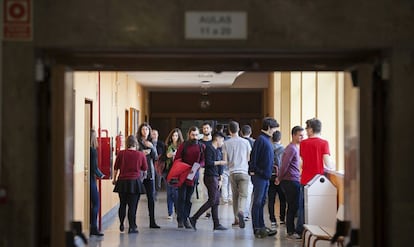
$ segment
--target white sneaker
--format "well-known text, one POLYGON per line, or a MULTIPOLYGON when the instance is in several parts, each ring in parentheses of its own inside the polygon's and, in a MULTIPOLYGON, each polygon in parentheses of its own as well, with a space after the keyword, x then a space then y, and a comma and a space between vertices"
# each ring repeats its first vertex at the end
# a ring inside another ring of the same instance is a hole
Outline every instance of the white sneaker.
POLYGON ((170 214, 167 218, 168 220, 172 220, 173 218, 170 214))
POLYGON ((287 239, 294 240, 301 240, 302 238, 299 234, 295 233, 291 234, 289 234, 287 235, 287 239))
POLYGON ((278 226, 276 222, 271 222, 271 227, 272 229, 276 229, 278 226))

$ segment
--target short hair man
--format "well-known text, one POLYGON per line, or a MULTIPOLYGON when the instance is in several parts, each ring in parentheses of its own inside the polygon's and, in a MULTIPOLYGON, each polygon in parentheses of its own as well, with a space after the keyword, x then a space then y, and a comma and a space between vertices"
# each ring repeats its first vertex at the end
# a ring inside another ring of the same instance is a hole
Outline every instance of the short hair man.
POLYGON ((272 172, 274 157, 273 148, 271 138, 273 134, 279 126, 278 122, 274 119, 269 117, 263 118, 261 133, 256 140, 251 153, 249 165, 249 172, 253 185, 253 191, 252 220, 253 230, 256 238, 263 238, 267 236, 272 236, 276 234, 276 230, 265 227, 264 220, 264 209, 269 182, 272 172))
POLYGON ((287 239, 301 239, 301 235, 296 232, 294 222, 295 215, 299 207, 300 189, 300 166, 299 145, 303 138, 304 133, 304 129, 299 126, 294 126, 291 131, 292 139, 291 143, 287 145, 283 153, 281 167, 279 171, 279 176, 275 179, 275 184, 280 184, 281 188, 285 194, 288 207, 286 221, 287 239))
POLYGON ((235 220, 233 225, 239 225, 240 229, 245 227, 244 216, 244 210, 246 207, 246 202, 248 190, 249 177, 248 172, 248 164, 251 148, 251 147, 248 141, 238 135, 239 129, 239 124, 232 120, 229 124, 229 130, 231 138, 225 141, 222 149, 223 153, 224 160, 226 160, 229 167, 231 185, 232 189, 233 205, 233 211, 235 220))
POLYGON ((296 230, 299 235, 303 232, 304 216, 304 202, 303 187, 315 176, 319 174, 324 174, 324 168, 329 169, 333 169, 333 163, 331 160, 330 155, 329 144, 326 140, 321 138, 321 133, 322 125, 320 119, 313 118, 306 121, 306 131, 308 138, 304 140, 300 143, 300 155, 302 159, 301 189, 299 207, 298 214, 298 218, 296 230))

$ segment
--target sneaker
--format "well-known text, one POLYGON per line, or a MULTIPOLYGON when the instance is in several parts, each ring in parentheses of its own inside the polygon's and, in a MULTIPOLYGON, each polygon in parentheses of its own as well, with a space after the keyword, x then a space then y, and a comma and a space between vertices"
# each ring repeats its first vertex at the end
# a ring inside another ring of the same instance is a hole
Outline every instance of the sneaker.
POLYGON ((172 215, 170 215, 166 218, 169 220, 172 220, 173 219, 172 215))
POLYGON ((276 229, 278 226, 276 222, 271 222, 271 227, 272 229, 276 229))
POLYGON ((259 228, 261 229, 256 229, 254 232, 255 237, 258 238, 264 238, 268 236, 268 234, 265 228, 259 228))
POLYGON ((285 221, 281 220, 280 223, 280 225, 282 225, 286 224, 285 221))
POLYGON ((249 221, 250 219, 249 215, 248 217, 247 215, 245 218, 244 216, 244 221, 249 221))
POLYGON ((214 230, 226 230, 228 229, 220 224, 218 226, 214 227, 214 230))
POLYGON ((242 212, 239 212, 237 215, 239 223, 239 227, 242 228, 246 227, 245 226, 244 216, 242 212))
POLYGON ((302 238, 299 234, 295 233, 290 233, 292 234, 288 234, 286 238, 292 240, 301 240, 302 238))
POLYGON ((272 229, 265 227, 266 233, 267 231, 267 236, 273 236, 277 234, 277 230, 276 229, 272 229))

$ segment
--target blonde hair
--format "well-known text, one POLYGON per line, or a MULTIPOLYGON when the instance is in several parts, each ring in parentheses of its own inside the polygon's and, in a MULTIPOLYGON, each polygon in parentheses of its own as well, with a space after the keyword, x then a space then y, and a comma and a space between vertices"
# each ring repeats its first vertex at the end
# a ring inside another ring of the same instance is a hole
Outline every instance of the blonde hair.
POLYGON ((97 134, 95 130, 93 129, 91 129, 90 132, 90 145, 92 148, 96 148, 98 147, 97 134))

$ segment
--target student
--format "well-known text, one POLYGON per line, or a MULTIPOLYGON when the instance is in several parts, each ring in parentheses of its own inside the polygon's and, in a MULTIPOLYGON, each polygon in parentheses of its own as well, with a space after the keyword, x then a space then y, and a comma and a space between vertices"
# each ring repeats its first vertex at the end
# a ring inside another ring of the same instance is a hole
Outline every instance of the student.
POLYGON ((263 118, 261 133, 255 142, 251 153, 249 165, 249 172, 253 185, 253 191, 252 222, 253 230, 256 238, 263 238, 267 236, 272 236, 276 234, 278 230, 265 227, 264 218, 264 209, 269 182, 271 176, 274 158, 273 148, 271 138, 279 125, 275 119, 269 117, 263 118))
POLYGON ((246 207, 246 203, 248 191, 249 176, 248 173, 248 163, 250 155, 251 147, 248 141, 242 138, 238 134, 239 130, 239 126, 238 122, 232 121, 229 124, 229 130, 231 137, 230 139, 226 140, 223 146, 223 154, 224 160, 226 160, 228 164, 230 175, 230 179, 233 195, 233 205, 234 221, 233 226, 237 225, 241 228, 245 228, 244 215, 244 211, 246 207))
POLYGON ((287 239, 301 239, 301 234, 296 232, 295 227, 294 219, 299 207, 300 185, 300 166, 299 145, 303 138, 304 133, 304 129, 299 126, 294 126, 291 131, 292 139, 291 143, 285 148, 282 158, 281 166, 279 171, 279 175, 275 181, 275 185, 279 184, 285 195, 288 206, 287 213, 286 221, 287 239))
POLYGON ((302 159, 301 189, 299 206, 297 227, 296 232, 302 234, 303 230, 304 218, 304 202, 303 187, 315 176, 319 174, 324 174, 325 169, 329 170, 333 169, 333 163, 330 157, 329 143, 321 137, 321 131, 322 125, 320 119, 313 118, 306 121, 306 131, 308 138, 304 140, 300 144, 300 155, 302 159))
POLYGON ((211 212, 214 225, 213 230, 228 230, 219 223, 218 213, 218 209, 220 200, 220 190, 219 179, 221 175, 220 172, 223 169, 218 169, 227 163, 223 160, 222 160, 218 150, 223 144, 225 136, 222 132, 215 132, 212 136, 212 141, 210 145, 206 145, 205 156, 204 183, 207 189, 208 193, 208 199, 198 210, 190 219, 191 226, 196 230, 196 223, 199 217, 205 212, 211 208, 211 212))
MULTIPOLYGON (((174 160, 180 159, 187 164, 192 165, 197 162, 204 166, 204 155, 205 145, 198 142, 199 129, 195 126, 191 126, 188 131, 188 140, 181 144, 178 149, 174 158, 174 160)), ((192 227, 190 223, 188 218, 190 214, 192 205, 191 200, 194 190, 195 186, 194 181, 185 181, 178 189, 177 214, 178 228, 184 228, 191 229, 192 227)), ((198 176, 198 171, 197 173, 194 180, 197 180, 198 176)))
POLYGON ((138 143, 136 137, 132 135, 129 135, 126 141, 127 149, 119 151, 115 161, 113 181, 111 182, 115 185, 114 192, 119 193, 120 205, 118 213, 120 222, 119 228, 122 233, 124 230, 124 221, 126 214, 126 208, 128 205, 128 216, 129 228, 128 233, 138 233, 136 221, 136 213, 141 191, 140 187, 144 185, 141 184, 141 176, 142 172, 146 172, 148 168, 147 161, 143 153, 136 150, 138 143))

